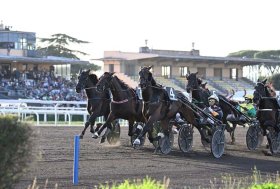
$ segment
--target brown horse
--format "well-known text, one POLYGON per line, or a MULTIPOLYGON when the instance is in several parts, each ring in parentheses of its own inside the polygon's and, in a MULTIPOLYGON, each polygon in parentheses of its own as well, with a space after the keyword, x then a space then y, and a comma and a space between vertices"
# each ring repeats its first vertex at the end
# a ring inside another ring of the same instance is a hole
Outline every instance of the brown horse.
MULTIPOLYGON (((108 90, 110 90, 112 94, 112 100, 110 104, 111 109, 108 117, 104 124, 104 126, 111 130, 111 124, 113 120, 118 119, 123 119, 128 120, 129 124, 129 129, 128 134, 130 137, 133 136, 133 125, 135 121, 138 122, 146 123, 146 119, 142 112, 143 103, 138 97, 135 90, 130 87, 122 81, 116 76, 112 73, 106 71, 100 78, 96 86, 98 91, 101 92, 108 90)), ((98 131, 99 136, 101 132, 98 131)))

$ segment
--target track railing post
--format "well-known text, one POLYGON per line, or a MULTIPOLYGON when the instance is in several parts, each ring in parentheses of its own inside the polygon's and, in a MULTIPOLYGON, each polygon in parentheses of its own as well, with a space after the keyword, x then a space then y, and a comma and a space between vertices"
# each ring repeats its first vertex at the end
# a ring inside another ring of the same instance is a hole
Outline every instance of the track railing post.
POLYGON ((79 177, 78 179, 79 175, 79 150, 80 146, 79 143, 80 143, 79 141, 80 139, 78 135, 77 134, 74 138, 74 156, 73 171, 73 184, 76 185, 77 185, 79 181, 78 182, 79 177))

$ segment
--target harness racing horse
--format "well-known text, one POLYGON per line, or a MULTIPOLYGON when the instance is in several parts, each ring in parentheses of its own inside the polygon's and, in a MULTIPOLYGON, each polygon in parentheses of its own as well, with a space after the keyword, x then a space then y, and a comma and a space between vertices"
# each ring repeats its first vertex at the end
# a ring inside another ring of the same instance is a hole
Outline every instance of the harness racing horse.
MULTIPOLYGON (((193 103, 195 104, 202 109, 209 106, 208 99, 208 98, 211 94, 211 92, 204 86, 199 85, 199 83, 201 83, 200 79, 198 78, 197 77, 198 72, 194 73, 190 73, 186 75, 187 83, 186 87, 186 91, 191 94, 193 103)), ((229 124, 228 125, 227 116, 230 115, 235 115, 235 117, 238 117, 238 113, 231 108, 231 106, 236 106, 237 104, 236 102, 230 101, 223 96, 222 95, 218 95, 219 99, 219 104, 223 112, 223 116, 222 121, 226 125, 226 129, 230 134, 232 142, 232 145, 235 141, 235 139, 234 132, 237 124, 236 123, 232 123, 233 127, 231 128, 229 124)))
POLYGON ((139 73, 140 86, 144 103, 144 107, 143 111, 146 118, 147 118, 147 122, 141 132, 138 136, 133 143, 134 147, 140 146, 140 142, 147 132, 149 133, 148 138, 151 143, 154 143, 154 140, 158 140, 153 136, 153 126, 156 122, 161 121, 160 125, 162 126, 164 125, 163 129, 166 133, 168 137, 169 135, 167 123, 167 118, 164 123, 163 119, 166 118, 167 112, 169 111, 170 101, 167 93, 165 89, 161 85, 157 84, 153 77, 152 78, 152 74, 149 70, 152 68, 150 67, 143 67, 139 73))
MULTIPOLYGON (((144 136, 147 132, 151 132, 154 124, 159 120, 162 128, 162 136, 160 132, 157 138, 152 138, 152 135, 149 134, 149 139, 151 143, 154 140, 159 140, 168 141, 170 138, 169 122, 178 111, 181 115, 188 123, 181 127, 179 133, 178 139, 178 143, 180 148, 182 152, 187 152, 192 148, 193 125, 197 128, 201 135, 201 137, 206 138, 203 132, 202 126, 197 122, 198 118, 196 110, 194 110, 192 105, 187 99, 182 92, 178 91, 169 91, 156 83, 150 71, 151 67, 144 67, 140 70, 139 74, 140 86, 142 90, 142 95, 144 103, 144 109, 148 120, 142 131, 138 137, 134 142, 134 145, 138 145, 140 138, 144 136)), ((166 147, 162 146, 159 141, 159 146, 160 148, 164 147, 166 149, 160 149, 162 153, 167 153, 171 150, 166 147)))
MULTIPOLYGON (((106 120, 108 116, 110 111, 110 101, 111 101, 109 92, 110 91, 106 90, 102 92, 101 93, 96 90, 96 85, 98 81, 98 77, 94 74, 90 74, 90 70, 84 71, 80 70, 78 78, 78 82, 76 86, 76 91, 77 93, 81 93, 82 89, 86 91, 87 99, 88 99, 87 106, 87 110, 90 115, 89 119, 88 120, 85 124, 84 128, 81 134, 80 133, 80 138, 82 139, 88 126, 90 125, 90 132, 94 134, 97 131, 100 129, 102 132, 103 128, 99 129, 102 124, 97 124, 95 131, 93 126, 94 126, 96 118, 102 116, 103 116, 106 120)), ((96 138, 95 137, 93 134, 93 138, 96 138)), ((104 139, 100 141, 104 141, 104 139)))
POLYGON ((268 137, 267 138, 270 150, 272 154, 280 152, 280 131, 279 118, 280 118, 279 114, 280 108, 276 98, 274 97, 273 96, 269 90, 268 86, 266 84, 267 79, 264 80, 260 82, 260 80, 255 87, 255 90, 253 94, 254 95, 253 100, 255 104, 257 104, 258 109, 257 116, 258 121, 259 119, 260 126, 263 131, 263 135, 268 137))
MULTIPOLYGON (((116 119, 124 119, 129 121, 129 127, 128 136, 132 137, 134 133, 133 132, 133 125, 135 121, 138 122, 146 123, 146 119, 142 112, 143 103, 138 97, 135 90, 130 87, 122 81, 116 76, 112 73, 106 71, 100 78, 97 84, 97 91, 101 92, 110 89, 113 98, 110 104, 111 109, 108 117, 103 125, 107 128, 106 136, 111 129, 111 122, 116 119)), ((100 133, 98 130, 98 136, 100 133)))

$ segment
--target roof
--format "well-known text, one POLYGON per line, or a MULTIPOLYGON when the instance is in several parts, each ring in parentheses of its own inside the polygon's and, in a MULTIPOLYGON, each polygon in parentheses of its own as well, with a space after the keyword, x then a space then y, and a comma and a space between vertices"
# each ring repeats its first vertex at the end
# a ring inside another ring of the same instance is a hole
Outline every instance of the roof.
POLYGON ((151 59, 165 61, 170 61, 170 60, 178 62, 187 60, 190 61, 206 61, 210 63, 222 63, 229 64, 233 63, 243 65, 243 66, 250 65, 258 65, 262 64, 269 65, 276 65, 280 64, 280 60, 264 59, 243 58, 231 57, 216 57, 208 56, 186 55, 172 55, 168 54, 164 55, 165 54, 144 53, 133 53, 129 52, 113 51, 105 51, 104 54, 104 58, 98 59, 99 60, 144 60, 151 59))
POLYGON ((40 64, 45 63, 54 64, 89 64, 89 61, 83 61, 74 59, 59 57, 54 57, 48 56, 50 57, 34 58, 30 57, 14 56, 0 55, 0 63, 13 63, 17 62, 22 63, 29 63, 40 64))
POLYGON ((104 58, 97 59, 100 60, 137 60, 141 59, 154 58, 159 56, 157 54, 145 53, 126 52, 116 51, 105 51, 104 54, 104 58))

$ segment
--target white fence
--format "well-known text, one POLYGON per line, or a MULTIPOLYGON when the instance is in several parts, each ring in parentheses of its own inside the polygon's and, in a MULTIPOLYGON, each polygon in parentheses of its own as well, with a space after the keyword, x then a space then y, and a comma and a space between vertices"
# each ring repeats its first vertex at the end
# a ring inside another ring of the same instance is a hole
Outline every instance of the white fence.
MULTIPOLYGON (((54 115, 54 126, 61 125, 72 125, 72 119, 73 115, 78 115, 82 116, 83 125, 87 120, 89 115, 86 109, 87 101, 52 101, 34 100, 26 99, 12 100, 8 100, 0 99, 0 114, 6 115, 7 114, 16 114, 20 120, 26 120, 30 116, 36 116, 36 125, 50 124, 50 122, 47 115, 54 115), (43 116, 43 121, 40 121, 40 115, 43 116), (61 117, 62 114, 63 120, 59 120, 61 117)), ((103 117, 99 117, 95 122, 104 122, 103 117)), ((127 125, 127 121, 124 120, 119 123, 122 125, 127 125)))

